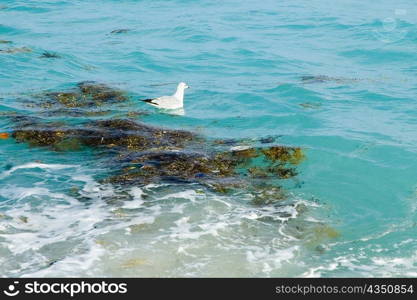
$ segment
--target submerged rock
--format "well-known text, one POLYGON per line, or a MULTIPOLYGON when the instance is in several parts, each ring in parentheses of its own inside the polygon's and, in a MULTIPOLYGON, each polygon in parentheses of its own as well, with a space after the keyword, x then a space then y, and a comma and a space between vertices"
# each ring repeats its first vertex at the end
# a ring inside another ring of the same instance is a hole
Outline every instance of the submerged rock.
POLYGON ((16 48, 0 49, 0 53, 10 54, 23 53, 29 53, 33 50, 27 47, 19 47, 21 48, 16 48))

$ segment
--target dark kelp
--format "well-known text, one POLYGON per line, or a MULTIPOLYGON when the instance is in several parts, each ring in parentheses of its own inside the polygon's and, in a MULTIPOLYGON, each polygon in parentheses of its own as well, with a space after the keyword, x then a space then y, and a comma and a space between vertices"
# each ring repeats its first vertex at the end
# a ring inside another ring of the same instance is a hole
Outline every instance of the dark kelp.
MULTIPOLYGON (((114 112, 109 105, 117 105, 125 102, 129 99, 125 92, 108 86, 104 84, 98 83, 91 81, 79 82, 74 88, 58 91, 50 91, 27 97, 20 98, 26 107, 40 109, 39 114, 43 116, 53 117, 56 116, 81 117, 98 117, 107 115, 114 112)), ((145 113, 140 111, 136 115, 142 115, 145 113)), ((129 117, 134 117, 132 113, 129 117)))
POLYGON ((58 55, 58 54, 47 51, 45 51, 41 54, 40 58, 60 58, 62 57, 58 55))
POLYGON ((20 142, 26 142, 34 146, 47 146, 52 149, 56 149, 56 144, 62 142, 63 140, 77 138, 82 145, 93 147, 117 147, 122 150, 141 151, 154 148, 163 149, 183 147, 185 142, 192 139, 193 134, 189 132, 178 130, 169 130, 155 127, 129 120, 122 120, 118 119, 94 121, 76 126, 71 126, 60 123, 52 123, 36 122, 36 119, 15 117, 14 119, 24 126, 13 131, 13 137, 20 142), (29 124, 30 120, 34 121, 29 124))
POLYGON ((110 34, 119 34, 126 33, 132 30, 130 29, 116 29, 112 31, 111 30, 110 34))
MULTIPOLYGON (((88 147, 104 149, 112 149, 111 153, 117 153, 110 162, 114 171, 107 181, 116 184, 147 184, 153 182, 190 182, 199 183, 220 192, 226 192, 231 189, 252 186, 262 183, 266 180, 287 179, 296 176, 295 166, 305 157, 300 148, 283 146, 274 146, 263 148, 250 148, 239 150, 219 151, 212 147, 207 147, 207 140, 197 135, 187 131, 165 129, 126 119, 117 119, 92 121, 76 126, 71 126, 61 123, 45 123, 34 120, 29 125, 24 117, 20 122, 23 126, 14 130, 12 136, 19 142, 25 142, 32 146, 44 146, 57 151, 74 151, 88 147)), ((280 192, 276 199, 282 199, 283 192, 280 192)), ((257 199, 262 195, 258 194, 257 199)))
POLYGON ((339 84, 349 84, 354 83, 360 81, 360 79, 356 78, 333 77, 325 75, 308 75, 304 76, 301 76, 301 79, 302 83, 306 84, 321 83, 327 83, 331 82, 339 84))

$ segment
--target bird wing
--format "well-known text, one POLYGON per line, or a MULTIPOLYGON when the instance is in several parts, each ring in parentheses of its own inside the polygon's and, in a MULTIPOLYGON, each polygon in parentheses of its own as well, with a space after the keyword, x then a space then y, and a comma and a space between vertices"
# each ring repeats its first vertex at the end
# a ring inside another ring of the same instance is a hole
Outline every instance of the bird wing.
POLYGON ((176 97, 172 96, 162 96, 162 97, 151 99, 146 99, 142 101, 144 101, 159 108, 168 109, 175 109, 180 107, 182 107, 178 105, 178 100, 176 97))
POLYGON ((148 99, 142 100, 148 103, 161 106, 165 106, 170 104, 171 103, 176 100, 174 97, 170 96, 164 96, 160 97, 152 99, 148 99))
POLYGON ((159 105, 155 102, 157 98, 153 99, 145 99, 141 100, 141 101, 152 104, 157 105, 159 105))

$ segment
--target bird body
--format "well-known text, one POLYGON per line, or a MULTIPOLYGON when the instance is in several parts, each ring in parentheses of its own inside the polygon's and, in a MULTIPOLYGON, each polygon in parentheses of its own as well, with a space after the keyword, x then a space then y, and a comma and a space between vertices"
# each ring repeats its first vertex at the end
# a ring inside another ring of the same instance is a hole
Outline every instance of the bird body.
POLYGON ((185 89, 189 88, 189 86, 183 82, 182 82, 178 84, 176 92, 171 96, 164 96, 152 99, 141 100, 155 107, 162 109, 176 109, 183 108, 184 93, 185 89))

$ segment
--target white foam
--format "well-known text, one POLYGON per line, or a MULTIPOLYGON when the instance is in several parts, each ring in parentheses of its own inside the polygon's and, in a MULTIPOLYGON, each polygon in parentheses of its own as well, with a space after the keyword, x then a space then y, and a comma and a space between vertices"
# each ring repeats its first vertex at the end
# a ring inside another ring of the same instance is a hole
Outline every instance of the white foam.
POLYGON ((101 246, 94 243, 91 240, 88 244, 88 251, 84 253, 76 255, 66 257, 62 260, 58 261, 47 268, 38 271, 26 273, 21 277, 70 277, 91 276, 95 276, 94 267, 97 261, 104 255, 106 251, 101 246))
POLYGON ((172 193, 168 195, 160 197, 159 199, 163 200, 168 199, 178 198, 179 199, 186 199, 192 201, 190 202, 195 202, 197 198, 200 195, 194 190, 190 190, 192 189, 184 191, 183 191, 175 193, 172 193))
POLYGON ((78 188, 76 193, 80 198, 50 189, 51 181, 56 180, 62 165, 57 168, 51 167, 45 175, 45 180, 33 187, 14 186, 0 187, 0 196, 13 200, 15 205, 5 207, 7 218, 0 218, 0 248, 11 253, 16 264, 0 267, 0 271, 5 275, 50 277, 61 276, 136 276, 219 276, 255 274, 261 276, 272 276, 286 273, 290 264, 297 264, 296 258, 299 252, 298 240, 284 230, 287 220, 299 217, 294 204, 286 205, 257 207, 250 204, 250 198, 246 195, 230 196, 198 191, 192 188, 171 193, 172 185, 149 185, 143 188, 134 187, 122 192, 111 185, 99 183, 80 166, 68 175, 78 188), (146 261, 145 265, 132 266, 131 273, 124 273, 120 266, 126 256, 146 261), (122 201, 112 201, 113 197, 122 201), (133 272, 137 267, 138 273, 133 272))
POLYGON ((79 202, 74 199, 62 193, 52 193, 49 189, 42 187, 35 187, 29 188, 19 187, 12 185, 5 189, 0 189, 0 196, 10 200, 17 201, 21 201, 27 198, 33 197, 44 198, 49 198, 60 199, 65 200, 71 203, 75 201, 75 202, 79 202))
POLYGON ((14 172, 20 169, 29 169, 38 168, 46 170, 59 170, 69 168, 77 167, 77 165, 73 165, 55 164, 35 163, 28 163, 22 165, 13 167, 9 170, 5 171, 0 175, 0 179, 2 179, 6 177, 11 175, 14 172))
POLYGON ((124 205, 121 207, 128 209, 135 209, 141 207, 144 202, 142 199, 144 193, 142 189, 138 187, 134 187, 130 190, 129 194, 132 195, 133 199, 134 200, 129 201, 125 201, 124 205))

